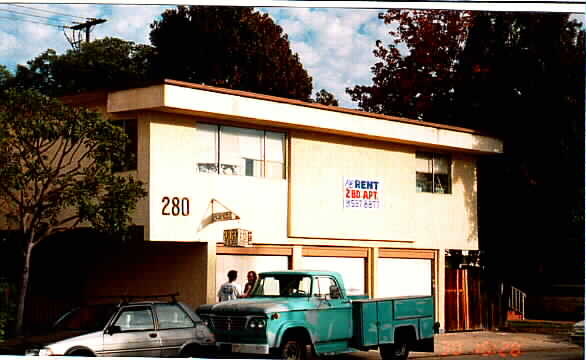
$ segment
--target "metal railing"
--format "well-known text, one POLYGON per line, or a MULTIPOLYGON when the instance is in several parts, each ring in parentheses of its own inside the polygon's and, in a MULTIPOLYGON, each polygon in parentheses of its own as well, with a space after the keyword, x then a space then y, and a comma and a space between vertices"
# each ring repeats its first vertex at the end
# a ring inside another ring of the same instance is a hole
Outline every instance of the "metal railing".
POLYGON ((527 294, 517 288, 511 286, 511 291, 509 299, 509 309, 512 310, 521 315, 523 320, 525 319, 525 306, 527 294))

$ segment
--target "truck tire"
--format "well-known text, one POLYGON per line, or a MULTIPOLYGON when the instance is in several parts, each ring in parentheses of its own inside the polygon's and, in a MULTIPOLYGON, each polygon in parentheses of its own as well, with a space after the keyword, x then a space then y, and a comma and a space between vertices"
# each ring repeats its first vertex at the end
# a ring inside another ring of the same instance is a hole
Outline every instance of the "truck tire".
POLYGON ((403 360, 407 359, 409 354, 409 350, 406 343, 399 343, 395 344, 388 344, 380 346, 380 352, 382 360, 403 360))
POLYGON ((298 339, 289 339, 283 344, 281 354, 281 359, 292 360, 308 360, 308 356, 307 345, 305 342, 298 339))

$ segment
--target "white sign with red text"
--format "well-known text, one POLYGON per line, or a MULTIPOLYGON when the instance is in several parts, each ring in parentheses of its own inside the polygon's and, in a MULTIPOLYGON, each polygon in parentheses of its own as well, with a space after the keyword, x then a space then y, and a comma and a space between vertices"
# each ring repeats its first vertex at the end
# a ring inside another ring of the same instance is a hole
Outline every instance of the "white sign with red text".
POLYGON ((352 178, 344 178, 344 208, 376 209, 381 208, 381 181, 372 179, 352 178))

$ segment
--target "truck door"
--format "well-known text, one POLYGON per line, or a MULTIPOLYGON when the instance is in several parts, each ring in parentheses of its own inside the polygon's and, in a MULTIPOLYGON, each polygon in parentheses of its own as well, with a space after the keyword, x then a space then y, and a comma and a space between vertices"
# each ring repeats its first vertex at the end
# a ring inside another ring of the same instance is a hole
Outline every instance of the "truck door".
MULTIPOLYGON (((349 340, 352 336, 352 310, 350 302, 347 298, 343 297, 339 286, 333 277, 325 276, 315 276, 312 292, 312 301, 317 302, 315 303, 317 322, 316 328, 317 332, 317 342, 330 342, 340 340, 349 340)), ((336 351, 335 348, 330 351, 336 351)))

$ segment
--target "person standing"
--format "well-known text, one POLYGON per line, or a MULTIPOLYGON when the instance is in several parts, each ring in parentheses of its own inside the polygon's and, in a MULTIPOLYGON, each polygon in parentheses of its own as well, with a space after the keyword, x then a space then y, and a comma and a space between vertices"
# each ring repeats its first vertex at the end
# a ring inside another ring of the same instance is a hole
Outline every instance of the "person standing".
POLYGON ((245 284, 244 291, 244 297, 248 297, 251 296, 251 293, 254 288, 255 285, 257 280, 257 275, 255 271, 249 271, 247 274, 247 283, 245 284))
POLYGON ((242 296, 242 290, 240 284, 235 283, 237 276, 237 270, 230 270, 227 275, 229 280, 223 284, 222 284, 218 292, 218 296, 219 302, 237 299, 242 296))

